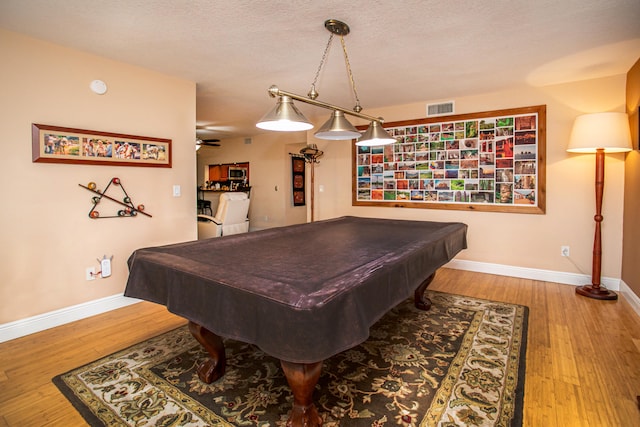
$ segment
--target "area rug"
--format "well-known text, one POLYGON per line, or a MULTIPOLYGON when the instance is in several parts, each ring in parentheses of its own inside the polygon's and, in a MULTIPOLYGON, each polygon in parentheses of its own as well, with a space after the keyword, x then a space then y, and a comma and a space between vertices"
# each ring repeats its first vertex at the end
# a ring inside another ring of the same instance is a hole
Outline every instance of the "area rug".
MULTIPOLYGON (((325 426, 521 426, 528 309, 523 306, 495 302, 431 291, 426 291, 433 304, 429 312, 415 309, 412 299, 401 303, 373 326, 368 340, 325 361, 320 379, 314 392, 314 400, 325 426)), ((292 406, 292 396, 279 362, 252 345, 226 339, 227 368, 225 376, 208 386, 197 378, 196 367, 207 355, 184 326, 58 376, 52 380, 91 426, 285 426, 287 414, 292 406)))

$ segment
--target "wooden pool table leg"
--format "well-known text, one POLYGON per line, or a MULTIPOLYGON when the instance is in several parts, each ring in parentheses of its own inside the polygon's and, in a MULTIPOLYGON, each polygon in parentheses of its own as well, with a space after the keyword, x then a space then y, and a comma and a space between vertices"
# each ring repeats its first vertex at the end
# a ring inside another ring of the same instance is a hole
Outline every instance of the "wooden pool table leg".
POLYGON ((414 301, 415 307, 419 309, 424 311, 428 311, 431 307, 432 303, 430 299, 424 296, 424 293, 429 284, 434 280, 436 272, 434 272, 419 285, 416 289, 414 295, 414 301))
POLYGON ((226 364, 226 357, 224 345, 222 339, 217 335, 196 323, 189 321, 188 326, 191 333, 202 346, 203 346, 210 356, 210 358, 206 360, 198 366, 197 370, 200 380, 208 384, 212 383, 224 375, 226 364))
POLYGON ((286 427, 318 427, 322 426, 322 420, 317 411, 312 398, 313 392, 321 373, 322 365, 323 361, 307 364, 288 362, 281 359, 281 365, 293 394, 294 398, 293 408, 290 412, 286 427))

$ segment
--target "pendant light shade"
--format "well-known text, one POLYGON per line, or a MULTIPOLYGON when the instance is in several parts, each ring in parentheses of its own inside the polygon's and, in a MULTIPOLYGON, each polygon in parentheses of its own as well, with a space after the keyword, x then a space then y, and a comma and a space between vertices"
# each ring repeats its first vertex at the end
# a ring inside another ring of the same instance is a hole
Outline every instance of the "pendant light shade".
POLYGON ((259 121, 256 125, 258 128, 275 131, 304 131, 313 128, 313 124, 307 120, 305 116, 295 107, 290 96, 279 96, 276 106, 259 121))
POLYGON ((348 140, 360 138, 361 134, 346 118, 342 111, 334 110, 330 118, 314 135, 317 138, 327 140, 348 140))
POLYGON ((371 146, 386 145, 391 144, 397 142, 397 140, 388 134, 388 132, 381 126, 380 122, 376 121, 372 121, 368 128, 365 132, 356 143, 356 145, 361 146, 371 146))

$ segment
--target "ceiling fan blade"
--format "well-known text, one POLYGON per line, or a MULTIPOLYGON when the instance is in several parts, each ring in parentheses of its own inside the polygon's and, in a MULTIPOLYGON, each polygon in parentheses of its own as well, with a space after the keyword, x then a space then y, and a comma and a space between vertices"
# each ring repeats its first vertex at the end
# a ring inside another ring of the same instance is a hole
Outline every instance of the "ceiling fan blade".
POLYGON ((221 145, 222 144, 217 143, 221 141, 219 139, 199 139, 198 138, 197 145, 208 146, 220 147, 221 145))

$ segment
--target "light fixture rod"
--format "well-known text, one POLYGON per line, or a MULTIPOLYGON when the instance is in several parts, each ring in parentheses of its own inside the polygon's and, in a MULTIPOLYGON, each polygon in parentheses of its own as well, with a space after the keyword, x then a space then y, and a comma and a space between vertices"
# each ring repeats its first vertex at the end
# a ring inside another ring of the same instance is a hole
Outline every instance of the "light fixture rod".
POLYGON ((375 117, 331 104, 309 98, 301 95, 281 90, 273 84, 268 91, 271 97, 286 96, 290 97, 290 98, 316 106, 331 110, 336 110, 341 111, 344 113, 370 121, 380 122, 380 124, 384 123, 384 119, 380 117, 375 117))

